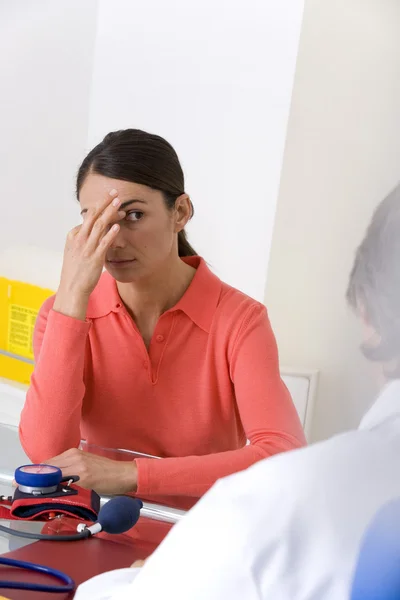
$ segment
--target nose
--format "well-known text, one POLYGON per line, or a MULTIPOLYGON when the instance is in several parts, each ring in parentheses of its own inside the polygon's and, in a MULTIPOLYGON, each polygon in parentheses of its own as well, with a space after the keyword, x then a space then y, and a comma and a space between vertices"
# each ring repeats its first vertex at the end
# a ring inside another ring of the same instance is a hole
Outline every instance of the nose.
POLYGON ((111 248, 125 248, 126 246, 126 242, 124 238, 124 234, 122 229, 121 227, 118 233, 114 239, 110 247, 111 248))

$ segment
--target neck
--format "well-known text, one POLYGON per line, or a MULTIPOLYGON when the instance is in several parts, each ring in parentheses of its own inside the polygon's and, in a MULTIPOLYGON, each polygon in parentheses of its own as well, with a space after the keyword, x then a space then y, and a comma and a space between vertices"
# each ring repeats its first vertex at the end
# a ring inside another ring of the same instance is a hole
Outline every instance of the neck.
POLYGON ((136 321, 148 318, 156 319, 178 302, 189 286, 195 274, 195 269, 185 263, 177 256, 162 266, 157 273, 153 274, 150 278, 141 281, 129 283, 123 283, 117 282, 117 288, 120 296, 129 313, 136 321))

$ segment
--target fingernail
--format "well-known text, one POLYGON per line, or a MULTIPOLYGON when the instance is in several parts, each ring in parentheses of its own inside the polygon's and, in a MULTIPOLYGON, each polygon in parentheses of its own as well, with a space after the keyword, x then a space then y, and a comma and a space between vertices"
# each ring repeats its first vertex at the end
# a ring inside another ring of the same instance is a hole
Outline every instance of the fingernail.
POLYGON ((112 189, 111 191, 110 189, 109 195, 112 196, 116 194, 117 194, 117 190, 116 189, 112 189))
POLYGON ((126 212, 124 211, 118 211, 118 215, 121 219, 122 218, 126 216, 126 212))
POLYGON ((119 230, 119 226, 118 224, 114 224, 112 227, 112 230, 115 231, 119 230))
POLYGON ((112 203, 113 206, 118 207, 121 203, 119 198, 115 198, 112 203))

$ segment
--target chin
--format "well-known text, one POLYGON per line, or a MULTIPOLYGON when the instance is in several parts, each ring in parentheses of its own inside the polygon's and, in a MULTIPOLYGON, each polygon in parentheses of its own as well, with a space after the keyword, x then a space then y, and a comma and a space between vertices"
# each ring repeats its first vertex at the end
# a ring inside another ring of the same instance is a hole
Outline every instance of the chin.
POLYGON ((141 269, 138 269, 137 266, 129 268, 130 269, 124 268, 116 268, 110 265, 106 265, 105 267, 108 273, 117 281, 121 283, 129 283, 137 281, 141 279, 143 275, 141 272, 141 269))

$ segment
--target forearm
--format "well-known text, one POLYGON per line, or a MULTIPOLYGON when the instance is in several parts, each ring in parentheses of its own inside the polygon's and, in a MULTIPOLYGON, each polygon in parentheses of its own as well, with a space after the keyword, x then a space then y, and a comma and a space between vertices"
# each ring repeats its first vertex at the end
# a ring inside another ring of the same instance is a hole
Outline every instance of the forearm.
POLYGON ((37 362, 21 417, 20 430, 21 443, 29 457, 35 461, 42 461, 60 453, 71 447, 78 446, 80 439, 80 423, 83 399, 85 391, 83 378, 84 370, 85 351, 90 324, 50 310, 37 362))
POLYGON ((278 453, 304 446, 303 441, 283 432, 265 435, 262 440, 239 449, 210 455, 169 458, 158 460, 142 458, 136 459, 138 471, 138 482, 137 495, 177 495, 195 497, 200 497, 219 479, 239 471, 246 469, 258 461, 278 453))

